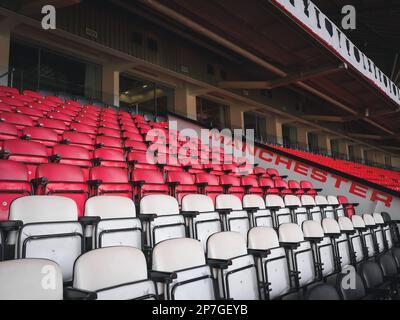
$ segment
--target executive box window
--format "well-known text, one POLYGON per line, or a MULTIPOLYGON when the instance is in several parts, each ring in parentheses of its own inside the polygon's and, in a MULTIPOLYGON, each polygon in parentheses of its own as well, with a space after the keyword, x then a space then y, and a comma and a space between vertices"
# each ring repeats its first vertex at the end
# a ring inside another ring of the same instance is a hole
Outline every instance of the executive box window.
POLYGON ((267 137, 266 130, 266 118, 251 112, 245 112, 244 115, 244 127, 249 129, 253 129, 255 130, 254 135, 255 140, 259 141, 260 142, 265 142, 267 137))
POLYGON ((198 97, 197 96, 196 101, 197 120, 203 124, 209 127, 216 128, 225 128, 227 123, 228 115, 228 110, 229 106, 213 101, 198 97))
POLYGON ((67 93, 72 95, 98 99, 101 98, 101 80, 102 66, 65 55, 61 53, 45 48, 34 46, 34 45, 14 40, 11 42, 10 51, 10 65, 16 69, 13 77, 14 85, 23 90, 42 90, 51 91, 57 93, 67 93))
POLYGON ((166 116, 169 111, 174 111, 174 91, 173 89, 159 84, 125 75, 120 75, 120 106, 131 108, 135 112, 142 114, 148 113, 153 115, 166 116))
POLYGON ((288 146, 288 147, 297 145, 297 128, 286 125, 282 125, 282 129, 283 141, 284 146, 288 146))
POLYGON ((331 150, 332 156, 337 157, 340 155, 339 148, 339 144, 338 140, 331 140, 330 142, 331 146, 331 150))
POLYGON ((308 132, 307 134, 308 140, 308 149, 312 152, 318 152, 319 149, 318 144, 318 135, 312 132, 308 132))

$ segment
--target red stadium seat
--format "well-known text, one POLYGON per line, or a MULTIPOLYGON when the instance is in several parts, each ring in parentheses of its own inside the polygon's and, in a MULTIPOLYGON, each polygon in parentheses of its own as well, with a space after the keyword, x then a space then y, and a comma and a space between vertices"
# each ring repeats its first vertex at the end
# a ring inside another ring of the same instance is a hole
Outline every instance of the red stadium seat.
POLYGON ((317 193, 321 191, 321 189, 315 189, 313 185, 310 181, 301 181, 300 184, 301 189, 303 189, 305 193, 305 194, 314 196, 318 194, 317 193))
POLYGON ((247 194, 254 194, 263 195, 264 193, 263 188, 260 187, 256 176, 254 175, 247 175, 241 177, 241 184, 244 188, 247 194))
POLYGON ((349 202, 346 196, 337 196, 338 203, 342 205, 346 216, 351 219, 354 214, 355 216, 355 206, 359 206, 358 205, 357 203, 349 203, 349 202))
POLYGON ((294 180, 289 180, 288 183, 288 187, 292 192, 293 194, 298 195, 304 195, 305 193, 305 192, 301 187, 300 183, 298 181, 294 180))
POLYGON ((43 98, 42 95, 37 92, 29 90, 24 90, 23 93, 23 95, 25 95, 29 97, 31 97, 37 100, 41 100, 43 98))
POLYGON ((27 166, 30 179, 33 179, 35 176, 36 168, 39 164, 48 163, 48 152, 46 147, 42 144, 37 142, 21 140, 7 140, 3 142, 3 151, 2 149, 3 158, 23 163, 27 166))
POLYGON ((89 151, 93 151, 94 149, 94 140, 90 137, 92 136, 83 133, 73 132, 64 132, 61 143, 73 146, 79 146, 84 148, 88 150, 89 151))
POLYGON ((293 194, 292 190, 290 189, 287 181, 282 179, 274 180, 275 188, 278 189, 281 195, 293 194))
POLYGON ((15 139, 19 137, 18 132, 18 131, 15 125, 3 122, 0 122, 0 147, 2 141, 5 140, 15 139))
POLYGON ((96 135, 97 135, 98 129, 95 127, 79 123, 73 123, 70 125, 70 129, 75 132, 80 133, 86 134, 86 135, 90 136, 91 139, 95 139, 96 135))
POLYGON ((96 167, 90 169, 90 178, 89 183, 91 190, 91 196, 104 195, 123 196, 128 197, 132 199, 133 195, 133 190, 128 178, 128 174, 127 170, 122 168, 108 167, 96 167))
POLYGON ((270 177, 274 180, 284 179, 288 177, 286 176, 280 176, 279 172, 276 169, 272 168, 268 168, 266 171, 270 177))
POLYGON ((128 154, 128 159, 127 159, 130 166, 131 170, 136 169, 144 169, 157 170, 158 168, 155 160, 151 153, 145 152, 137 152, 133 151, 128 154))
POLYGON ((64 122, 60 120, 58 120, 47 118, 42 118, 37 121, 38 122, 38 126, 51 129, 58 133, 56 134, 62 135, 68 128, 64 122))
POLYGON ((63 103, 64 103, 64 99, 63 101, 60 97, 54 96, 46 96, 45 99, 46 100, 56 104, 59 105, 63 103))
POLYGON ((123 148, 122 141, 120 138, 115 138, 103 136, 99 136, 96 138, 95 147, 98 148, 104 148, 102 147, 109 148, 121 149, 123 148))
POLYGON ((3 112, 13 112, 15 111, 15 107, 10 105, 6 104, 0 102, 0 113, 3 112))
POLYGON ((118 130, 107 128, 99 128, 98 133, 99 136, 104 136, 109 137, 120 138, 121 136, 120 131, 118 130))
POLYGON ((84 148, 79 146, 71 145, 66 145, 60 144, 55 146, 54 145, 51 161, 56 163, 72 165, 79 166, 83 170, 84 174, 85 181, 89 180, 89 169, 92 165, 91 158, 92 160, 91 152, 84 148))
POLYGON ((130 152, 133 151, 142 151, 146 152, 148 149, 148 147, 144 142, 131 140, 126 140, 124 144, 125 145, 125 149, 130 152))
POLYGON ((245 193, 245 189, 241 184, 241 180, 239 177, 231 175, 221 175, 220 178, 221 185, 223 186, 225 193, 231 194, 236 196, 240 198, 242 200, 245 193))
POLYGON ((14 199, 24 196, 32 195, 30 180, 27 167, 23 164, 8 160, 0 160, 0 221, 8 220, 9 213, 9 209, 10 205, 14 199))
POLYGON ((30 127, 34 126, 34 122, 32 118, 26 115, 19 114, 8 112, 4 112, 0 113, 0 121, 15 125, 19 131, 26 127, 30 127))
POLYGON ((182 199, 185 195, 190 194, 196 194, 198 190, 195 184, 195 180, 192 174, 186 172, 170 171, 167 174, 167 183, 170 187, 171 195, 177 198, 179 204, 181 204, 182 199))
POLYGON ((10 94, 11 95, 17 95, 19 94, 19 90, 13 87, 4 86, 0 86, 0 92, 5 92, 10 94))
POLYGON ((94 166, 115 167, 124 168, 128 168, 128 165, 126 161, 125 156, 122 150, 106 148, 102 148, 98 149, 95 149, 94 153, 93 154, 93 162, 94 166))
POLYGON ((55 145, 59 143, 59 137, 57 133, 51 129, 39 127, 27 127, 29 128, 25 128, 22 132, 22 138, 27 139, 25 140, 33 141, 41 143, 47 147, 48 147, 49 156, 52 153, 51 148, 55 146, 55 145))
POLYGON ((135 187, 135 195, 139 201, 145 196, 151 194, 162 194, 169 195, 169 189, 167 185, 164 180, 163 174, 160 172, 155 170, 139 169, 132 170, 131 179, 135 187))
POLYGON ((274 194, 276 195, 280 193, 278 189, 275 188, 275 184, 271 177, 260 177, 259 180, 259 186, 263 189, 264 195, 270 194, 274 194))
POLYGON ((6 97, 2 97, 1 99, 0 97, 0 102, 7 104, 11 106, 18 107, 22 107, 27 105, 27 103, 23 101, 14 98, 6 97))
POLYGON ((54 120, 58 120, 62 121, 67 125, 68 125, 73 121, 72 117, 64 113, 60 112, 56 112, 52 111, 54 112, 49 112, 47 115, 47 117, 54 120))
POLYGON ((37 168, 36 177, 33 181, 36 195, 52 195, 68 197, 74 200, 77 204, 79 216, 83 216, 85 202, 88 198, 89 194, 89 189, 85 179, 83 170, 80 167, 71 165, 50 163, 41 165, 37 168))
POLYGON ((199 173, 195 175, 195 180, 196 184, 199 189, 199 192, 209 196, 209 197, 213 199, 213 200, 215 204, 215 199, 219 194, 223 194, 223 188, 220 183, 219 181, 219 177, 206 173, 199 173))
POLYGON ((42 117, 43 117, 43 112, 40 110, 25 106, 21 107, 18 107, 15 109, 16 113, 23 115, 29 116, 31 119, 35 121, 42 117))

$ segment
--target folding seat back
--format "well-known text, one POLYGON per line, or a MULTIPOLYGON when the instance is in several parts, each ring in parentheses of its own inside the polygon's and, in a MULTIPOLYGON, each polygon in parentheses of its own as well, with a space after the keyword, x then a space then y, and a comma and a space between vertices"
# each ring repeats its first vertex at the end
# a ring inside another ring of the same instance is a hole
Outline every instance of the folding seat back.
POLYGON ((285 207, 285 204, 283 198, 277 195, 266 195, 265 200, 266 208, 271 211, 272 217, 273 225, 276 229, 280 224, 284 223, 288 223, 292 222, 292 218, 291 213, 289 209, 285 207))
POLYGON ((137 151, 146 152, 148 149, 148 147, 144 142, 132 140, 128 140, 124 142, 125 149, 131 152, 132 151, 137 151))
POLYGON ((250 221, 248 213, 243 209, 241 200, 237 196, 224 194, 216 196, 216 210, 219 212, 225 231, 235 231, 241 233, 245 236, 247 236, 247 233, 250 228, 250 221))
POLYGON ((315 189, 313 185, 310 181, 306 181, 304 180, 300 182, 300 186, 304 191, 307 195, 315 196, 319 193, 317 192, 323 191, 319 189, 315 189))
POLYGON ((390 288, 390 282, 385 281, 383 273, 378 263, 368 261, 361 264, 359 271, 364 283, 367 290, 372 291, 379 290, 381 293, 381 297, 389 298, 392 294, 392 290, 390 288))
POLYGON ((68 125, 73 121, 72 117, 66 114, 61 112, 56 112, 55 111, 47 113, 47 117, 54 120, 58 120, 63 122, 67 125, 68 125))
POLYGON ((0 120, 1 122, 5 122, 10 124, 15 125, 18 130, 21 130, 26 127, 30 127, 34 126, 34 120, 30 117, 26 115, 9 112, 1 112, 0 115, 0 120))
POLYGON ((23 129, 22 133, 22 137, 27 140, 32 141, 38 142, 44 145, 48 148, 48 153, 50 156, 52 152, 52 148, 59 142, 59 138, 58 134, 54 131, 50 129, 37 127, 31 127, 23 129))
POLYGON ((254 194, 263 195, 263 189, 259 187, 259 184, 257 179, 255 175, 248 175, 246 176, 242 176, 241 179, 241 185, 244 187, 247 194, 254 194))
POLYGON ((265 177, 259 177, 259 186, 263 189, 264 195, 271 194, 277 195, 279 194, 279 190, 275 188, 275 185, 273 180, 271 179, 273 178, 265 177))
POLYGON ((30 181, 27 167, 24 164, 8 160, 0 160, 0 221, 8 220, 10 204, 12 203, 12 201, 20 197, 26 196, 32 193, 30 181))
POLYGON ((79 123, 73 123, 70 125, 70 129, 74 132, 88 135, 91 139, 91 140, 94 139, 97 134, 98 130, 96 127, 94 127, 87 125, 79 123))
POLYGON ((74 201, 68 198, 57 196, 52 197, 44 196, 29 196, 15 199, 10 206, 10 220, 17 220, 22 221, 23 225, 18 231, 18 234, 12 234, 8 239, 9 244, 15 244, 15 259, 36 258, 40 258, 52 260, 58 264, 62 270, 64 282, 72 280, 72 273, 74 261, 84 251, 83 232, 82 226, 78 221, 78 214, 76 205, 74 201))
POLYGON ((128 177, 128 173, 126 169, 113 167, 103 167, 99 166, 90 169, 89 176, 90 180, 88 181, 91 189, 90 193, 93 197, 93 195, 107 195, 122 196, 132 198, 133 194, 132 186, 129 182, 128 177))
POLYGON ((241 178, 231 175, 221 175, 220 178, 220 182, 224 189, 225 193, 226 193, 237 196, 238 198, 243 199, 245 189, 241 186, 240 179, 241 178))
POLYGON ((26 102, 19 99, 17 99, 14 97, 2 97, 1 99, 2 103, 10 105, 15 107, 19 107, 26 106, 27 103, 26 102))
POLYGON ((400 242, 400 234, 398 226, 398 222, 392 220, 390 214, 386 212, 382 212, 381 214, 387 226, 386 236, 389 242, 389 246, 391 244, 390 248, 393 246, 398 245, 400 242))
POLYGON ((166 181, 170 188, 170 194, 176 197, 180 205, 182 202, 182 198, 189 194, 197 194, 197 188, 195 185, 195 180, 193 176, 189 173, 185 172, 173 171, 168 171, 166 181))
POLYGON ((84 204, 88 197, 89 193, 89 189, 86 183, 83 171, 82 169, 76 166, 63 164, 56 164, 53 163, 49 164, 44 164, 38 167, 36 171, 36 177, 33 181, 36 195, 56 195, 70 198, 76 202, 79 216, 83 216, 84 204))
POLYGON ((299 196, 304 194, 305 193, 303 189, 301 189, 300 184, 298 181, 294 180, 289 180, 288 183, 288 189, 290 189, 292 193, 299 196))
POLYGON ((250 230, 248 234, 248 247, 250 253, 254 252, 259 278, 263 285, 262 298, 266 298, 270 300, 280 297, 290 292, 292 285, 288 262, 284 248, 280 247, 278 237, 275 230, 270 227, 255 227, 250 230))
POLYGON ((315 266, 316 261, 314 260, 312 247, 310 242, 305 240, 303 233, 299 225, 292 223, 285 223, 280 225, 278 230, 279 238, 279 242, 285 247, 288 252, 290 269, 295 276, 294 283, 297 288, 305 287, 313 282, 318 278, 315 266))
POLYGON ((0 86, 0 92, 4 92, 9 94, 10 96, 13 95, 17 95, 19 94, 19 90, 13 87, 4 86, 0 86))
POLYGON ((351 219, 355 232, 350 236, 350 239, 353 250, 353 255, 354 263, 359 263, 361 262, 368 257, 367 248, 365 244, 365 240, 363 234, 363 233, 366 229, 364 221, 361 216, 354 215, 351 219))
POLYGON ((94 141, 91 137, 90 135, 84 133, 74 132, 65 132, 62 136, 62 143, 67 145, 83 147, 89 151, 93 151, 94 147, 94 141))
POLYGON ((378 229, 377 236, 377 241, 379 242, 381 238, 384 244, 384 247, 386 251, 392 249, 393 245, 393 241, 392 237, 391 230, 389 223, 384 219, 384 213, 374 213, 373 216, 376 223, 380 228, 380 232, 378 229), (381 232, 381 235, 378 234, 381 232))
POLYGON ((63 283, 62 272, 56 262, 45 259, 20 259, 18 260, 13 260, 0 262, 0 283, 2 284, 0 287, 0 300, 63 300, 63 283), (55 278, 52 278, 52 286, 43 286, 44 272, 49 272, 55 278))
POLYGON ((327 218, 334 219, 335 217, 335 212, 333 207, 329 204, 328 199, 324 196, 320 195, 316 195, 314 199, 317 206, 318 207, 319 207, 321 214, 323 218, 327 218))
POLYGON ((337 198, 338 202, 342 205, 344 214, 345 214, 347 217, 352 218, 352 216, 356 214, 355 211, 354 206, 358 204, 352 204, 348 201, 347 197, 343 196, 338 196, 337 198))
POLYGON ((280 194, 283 196, 286 195, 292 195, 293 193, 291 189, 290 189, 287 181, 282 179, 280 179, 274 181, 274 185, 275 189, 278 189, 280 194))
POLYGON ((134 169, 143 169, 156 170, 158 169, 156 163, 154 156, 153 156, 152 152, 137 152, 133 151, 128 154, 127 159, 130 166, 131 171, 134 169))
POLYGON ((272 216, 271 211, 267 209, 263 198, 259 195, 246 194, 243 198, 243 209, 247 211, 250 216, 251 227, 262 226, 273 227, 273 220, 272 216))
POLYGON ((106 128, 99 128, 98 133, 98 135, 107 136, 107 137, 120 138, 121 135, 119 130, 112 129, 106 128))
POLYGON ((145 230, 146 240, 146 244, 151 247, 164 240, 175 238, 184 238, 186 235, 184 216, 179 213, 179 206, 177 201, 173 196, 161 195, 149 195, 142 198, 140 202, 140 213, 143 224, 143 229, 145 230))
POLYGON ((22 107, 16 107, 15 111, 16 111, 17 114, 28 116, 33 120, 35 121, 42 117, 43 117, 43 112, 40 110, 34 109, 30 107, 24 106, 22 107))
POLYGON ((89 178, 89 169, 91 166, 91 153, 86 149, 82 147, 73 145, 66 145, 60 144, 53 147, 53 153, 51 158, 52 162, 70 165, 79 166, 82 170, 84 174, 84 181, 87 181, 89 178))
POLYGON ((321 300, 340 300, 340 298, 339 294, 334 286, 324 283, 323 284, 319 284, 311 288, 306 292, 305 296, 305 300, 314 300, 312 301, 321 300))
POLYGON ((73 288, 76 290, 82 290, 96 293, 98 300, 152 300, 156 299, 156 290, 154 282, 148 279, 148 273, 145 256, 139 249, 121 246, 110 247, 98 249, 85 253, 77 259, 74 268, 73 288))
POLYGON ((319 206, 317 206, 316 202, 314 197, 310 195, 302 195, 301 197, 301 201, 302 207, 306 208, 308 216, 309 219, 312 220, 321 221, 323 216, 322 212, 319 206))
POLYGON ((128 165, 127 165, 125 156, 122 150, 115 149, 109 148, 102 148, 100 149, 95 149, 93 155, 93 160, 92 158, 93 164, 94 166, 115 167, 127 169, 128 165))
MULTIPOLYGON (((354 251, 351 236, 356 233, 356 231, 350 219, 346 217, 339 217, 338 222, 341 234, 339 238, 336 239, 338 261, 339 261, 341 270, 355 261, 354 251)), ((356 248, 361 248, 360 246, 356 248)), ((362 249, 361 252, 362 254, 362 249)))
POLYGON ((337 197, 335 196, 329 195, 328 197, 327 195, 327 200, 330 206, 332 206, 336 218, 340 217, 345 216, 344 208, 342 204, 340 204, 337 197))
POLYGON ((270 177, 274 180, 278 180, 282 179, 282 178, 279 173, 278 170, 277 170, 273 168, 267 168, 266 171, 270 177))
POLYGON ((138 169, 133 170, 131 175, 131 179, 135 187, 135 194, 139 202, 145 195, 155 194, 162 194, 169 195, 169 189, 166 183, 165 183, 163 174, 159 171, 154 170, 138 169))
POLYGON ((85 217, 99 217, 100 219, 93 228, 91 226, 87 227, 86 234, 87 235, 92 237, 92 247, 96 248, 116 246, 129 246, 141 249, 142 247, 142 229, 140 220, 136 216, 136 211, 134 202, 132 200, 125 197, 115 196, 96 196, 88 199, 85 204, 85 217))
POLYGON ((361 232, 364 238, 364 244, 367 249, 369 258, 370 257, 374 257, 373 256, 379 253, 378 245, 376 239, 375 234, 375 230, 374 230, 377 226, 374 219, 372 215, 368 214, 364 214, 363 213, 362 218, 364 221, 365 227, 365 231, 361 232))
POLYGON ((220 185, 218 176, 213 175, 206 173, 198 173, 195 177, 196 185, 198 186, 200 193, 206 194, 206 195, 210 196, 213 200, 215 203, 215 199, 218 195, 223 193, 223 187, 220 185))
POLYGON ((15 125, 3 122, 0 121, 0 144, 1 146, 1 142, 5 140, 16 139, 19 137, 17 128, 15 125))
POLYGON ((186 218, 186 224, 191 238, 198 239, 206 249, 206 242, 209 236, 222 230, 222 224, 218 213, 215 211, 214 204, 211 198, 205 195, 199 194, 187 194, 182 199, 182 213, 186 218))
MULTIPOLYGON (((325 231, 321 225, 320 221, 309 220, 303 222, 302 227, 304 239, 309 241, 312 245, 314 251, 314 255, 316 259, 316 268, 320 277, 325 278, 335 273, 337 269, 336 266, 335 245, 331 237, 325 235, 325 231)), ((326 220, 323 222, 328 232, 335 231, 340 233, 339 228, 337 224, 335 225, 335 221, 330 221, 326 220), (337 226, 337 230, 329 230, 333 226, 337 226)))
POLYGON ((33 179, 35 176, 36 169, 39 164, 48 163, 48 152, 45 146, 40 143, 31 141, 17 140, 7 140, 3 142, 3 148, 4 158, 26 164, 27 168, 28 168, 29 180, 33 179))
POLYGON ((165 300, 213 300, 217 297, 215 292, 214 283, 210 267, 206 263, 204 250, 200 242, 194 239, 183 238, 179 239, 173 239, 160 242, 154 247, 152 255, 153 271, 164 272, 174 275, 173 279, 166 279, 162 286, 161 290, 165 300))
POLYGON ((340 294, 343 300, 359 300, 363 299, 367 297, 367 293, 362 279, 358 272, 354 272, 355 281, 354 282, 354 287, 348 286, 349 285, 344 285, 348 280, 348 274, 340 273, 338 275, 336 281, 336 287, 340 294))
POLYGON ((309 220, 309 214, 307 210, 307 208, 303 207, 301 202, 299 198, 297 196, 293 195, 285 195, 284 198, 285 207, 290 210, 291 216, 291 221, 301 226, 304 221, 309 220))
POLYGON ((241 233, 230 231, 212 234, 207 241, 207 258, 212 259, 225 260, 225 263, 215 264, 214 271, 216 275, 220 297, 223 299, 228 299, 251 300, 260 299, 259 282, 257 270, 253 256, 247 253, 246 237, 241 233))
POLYGON ((38 122, 38 126, 54 130, 57 134, 62 135, 68 128, 66 124, 63 121, 54 119, 46 118, 42 118, 37 121, 38 122))
POLYGON ((123 148, 122 141, 120 138, 116 138, 105 136, 99 136, 96 138, 96 142, 95 146, 98 148, 104 148, 102 147, 109 148, 121 149, 123 148))

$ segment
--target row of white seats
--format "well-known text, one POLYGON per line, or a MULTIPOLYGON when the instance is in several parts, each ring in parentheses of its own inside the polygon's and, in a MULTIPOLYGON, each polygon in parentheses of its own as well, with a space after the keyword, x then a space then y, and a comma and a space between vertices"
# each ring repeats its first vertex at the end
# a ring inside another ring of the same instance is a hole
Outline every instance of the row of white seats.
POLYGON ((354 226, 348 218, 342 216, 338 221, 326 218, 321 222, 309 220, 303 223, 302 229, 296 223, 283 223, 276 232, 272 227, 256 227, 251 229, 246 237, 238 232, 226 231, 213 234, 207 240, 206 251, 200 241, 189 238, 178 238, 161 241, 152 250, 152 270, 148 271, 145 256, 138 248, 117 246, 92 250, 78 257, 74 263, 72 287, 63 292, 63 284, 62 271, 56 263, 43 257, 6 261, 0 263, 0 299, 59 299, 72 297, 106 299, 155 299, 161 296, 165 299, 244 299, 248 300, 265 299, 274 299, 296 291, 318 281, 338 271, 336 262, 349 263, 354 238, 362 239, 360 235, 352 236, 345 246, 335 246, 341 241, 341 236, 348 237, 350 230, 354 235, 354 226), (43 285, 47 272, 53 276, 49 284, 43 285))
MULTIPOLYGON (((189 237, 200 240, 205 249, 207 240, 212 234, 224 231, 236 231, 245 236, 253 227, 274 227, 273 217, 277 210, 266 209, 261 197, 250 195, 242 200, 249 205, 245 211, 238 197, 230 195, 221 195, 217 197, 215 210, 212 200, 204 195, 188 195, 183 198, 181 212, 175 198, 164 195, 150 195, 143 198, 140 205, 140 214, 136 215, 135 207, 131 199, 113 196, 101 196, 90 198, 86 203, 85 217, 78 220, 76 205, 71 199, 57 196, 30 196, 17 199, 11 204, 10 221, 0 223, 2 235, 0 244, 6 244, 14 248, 12 258, 19 259, 29 257, 46 257, 59 263, 63 271, 65 282, 71 281, 74 261, 82 252, 86 252, 85 239, 91 239, 93 249, 121 245, 130 246, 149 251, 158 243, 166 239, 189 237)), ((367 254, 365 247, 354 246, 354 254, 350 256, 352 262, 362 260, 367 257, 391 248, 393 244, 390 227, 384 224, 383 219, 378 213, 373 216, 364 215, 364 219, 359 216, 352 217, 355 229, 353 234, 360 235, 371 248, 367 254), (376 226, 383 232, 375 232, 376 226)), ((279 211, 285 212, 290 209, 280 207, 279 211)), ((279 201, 284 201, 279 196, 273 196, 279 201)), ((2 245, 2 250, 7 246, 2 245)))

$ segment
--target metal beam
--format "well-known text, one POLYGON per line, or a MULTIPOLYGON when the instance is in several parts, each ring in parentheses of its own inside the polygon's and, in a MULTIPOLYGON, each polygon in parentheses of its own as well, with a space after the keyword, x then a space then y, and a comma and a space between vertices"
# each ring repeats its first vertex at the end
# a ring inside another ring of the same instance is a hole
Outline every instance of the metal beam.
POLYGON ((269 81, 223 81, 218 84, 221 88, 230 89, 272 89, 287 86, 297 82, 306 80, 334 73, 348 68, 347 64, 343 63, 335 67, 330 66, 328 67, 323 67, 312 70, 295 73, 282 78, 277 79, 269 81))
POLYGON ((321 115, 305 115, 301 117, 306 120, 315 121, 336 122, 343 123, 348 121, 347 118, 348 117, 339 116, 321 115))
POLYGON ((378 135, 369 134, 353 133, 347 133, 348 136, 361 139, 376 140, 384 140, 385 138, 384 136, 378 135))

